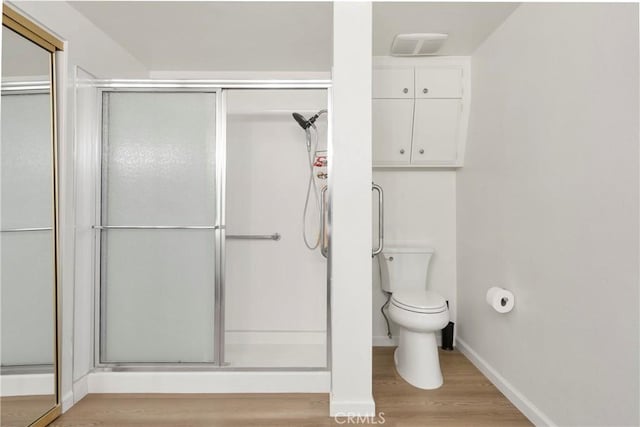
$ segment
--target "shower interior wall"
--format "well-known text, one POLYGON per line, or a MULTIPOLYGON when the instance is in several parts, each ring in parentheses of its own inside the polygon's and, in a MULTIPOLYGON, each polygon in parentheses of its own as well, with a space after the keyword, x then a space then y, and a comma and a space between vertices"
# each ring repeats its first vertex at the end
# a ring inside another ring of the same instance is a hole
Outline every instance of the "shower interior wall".
MULTIPOLYGON (((226 277, 225 320, 227 361, 247 364, 251 366, 275 366, 326 367, 326 351, 327 263, 318 249, 311 251, 304 246, 302 237, 305 196, 310 174, 304 132, 290 116, 294 110, 308 117, 327 106, 327 90, 229 90, 227 94, 226 225, 228 234, 281 234, 280 241, 240 240, 226 240, 226 277)), ((319 213, 312 193, 309 205, 307 229, 310 239, 319 232, 319 213)), ((323 116, 317 122, 318 155, 327 155, 327 118, 323 116)), ((315 170, 314 183, 319 187, 327 183, 315 176, 320 170, 315 170)))

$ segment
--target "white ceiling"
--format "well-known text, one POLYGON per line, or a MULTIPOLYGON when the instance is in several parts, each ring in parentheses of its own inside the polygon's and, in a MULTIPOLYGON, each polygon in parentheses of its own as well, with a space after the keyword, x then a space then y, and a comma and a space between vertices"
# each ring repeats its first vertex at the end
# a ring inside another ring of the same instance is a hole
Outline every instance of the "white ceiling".
POLYGON ((72 6, 88 18, 151 70, 174 71, 180 70, 193 71, 327 71, 331 69, 332 55, 332 2, 255 2, 123 1, 92 1, 88 2, 69 2, 72 6))
MULTIPOLYGON (((89 19, 152 71, 330 71, 332 62, 332 2, 287 2, 135 1, 75 1, 69 3, 89 19)), ((483 3, 375 2, 373 6, 373 55, 388 55, 393 38, 397 33, 426 32, 444 32, 450 35, 439 55, 470 55, 483 40, 509 16, 519 3, 483 3)))
POLYGON ((427 33, 432 32, 449 34, 448 39, 437 55, 471 55, 478 46, 511 14, 520 3, 440 3, 418 2, 405 3, 377 2, 373 4, 373 49, 374 55, 381 56, 390 54, 390 48, 395 35, 401 33, 427 33))

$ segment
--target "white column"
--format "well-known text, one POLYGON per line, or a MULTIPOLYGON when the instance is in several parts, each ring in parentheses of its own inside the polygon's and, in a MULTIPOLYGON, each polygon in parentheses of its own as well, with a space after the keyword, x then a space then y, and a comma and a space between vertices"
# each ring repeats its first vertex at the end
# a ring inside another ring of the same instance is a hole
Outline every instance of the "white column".
POLYGON ((372 10, 371 2, 334 2, 333 59, 333 131, 331 176, 332 206, 331 276, 332 332, 332 381, 330 411, 332 416, 349 414, 366 416, 375 414, 375 405, 372 395, 372 309, 372 222, 371 201, 372 165, 371 142, 372 10))

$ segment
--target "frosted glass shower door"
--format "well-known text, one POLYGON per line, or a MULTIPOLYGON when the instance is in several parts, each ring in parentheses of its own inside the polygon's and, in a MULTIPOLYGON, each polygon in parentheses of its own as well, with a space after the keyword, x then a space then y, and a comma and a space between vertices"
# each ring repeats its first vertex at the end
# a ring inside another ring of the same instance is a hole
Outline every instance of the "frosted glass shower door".
POLYGON ((216 361, 214 325, 215 314, 216 196, 216 92, 103 92, 101 238, 101 312, 100 363, 210 363, 216 361))

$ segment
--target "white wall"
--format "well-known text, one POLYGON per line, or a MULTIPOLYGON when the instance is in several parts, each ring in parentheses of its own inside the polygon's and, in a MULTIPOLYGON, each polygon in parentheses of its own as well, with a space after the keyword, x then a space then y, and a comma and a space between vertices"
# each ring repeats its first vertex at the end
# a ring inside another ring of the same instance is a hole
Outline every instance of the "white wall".
POLYGON ((332 238, 330 245, 330 278, 332 314, 332 384, 330 411, 333 416, 346 413, 373 415, 376 408, 372 396, 372 379, 371 336, 372 330, 371 301, 372 295, 371 180, 372 176, 371 127, 371 86, 372 64, 371 2, 339 2, 334 4, 333 117, 330 174, 332 238))
MULTIPOLYGON (((93 250, 86 247, 74 248, 75 219, 74 204, 76 178, 79 182, 87 178, 82 176, 74 177, 75 142, 74 137, 75 131, 73 107, 75 66, 80 66, 101 78, 118 77, 122 78, 147 77, 147 69, 120 46, 66 2, 40 2, 20 1, 11 3, 15 8, 56 35, 65 42, 65 51, 57 57, 57 64, 59 84, 58 101, 59 128, 60 196, 61 279, 62 307, 62 386, 63 410, 68 409, 73 402, 72 386, 73 382, 74 312, 74 255, 76 251, 93 250)), ((93 286, 92 272, 86 272, 75 282, 79 287, 93 286)), ((76 324, 88 322, 92 320, 80 317, 75 319, 76 324)), ((77 205, 88 203, 84 198, 88 195, 81 195, 77 205)), ((87 349, 91 349, 91 343, 75 342, 87 349)))
MULTIPOLYGON (((436 250, 431 262, 428 281, 428 288, 436 291, 449 301, 452 321, 456 322, 456 170, 401 170, 375 169, 373 174, 374 182, 383 187, 385 204, 384 216, 385 228, 385 245, 419 243, 431 246, 436 250)), ((397 345, 398 328, 392 323, 393 340, 387 340, 387 327, 380 310, 387 297, 381 292, 377 261, 373 263, 373 345, 397 345)))
POLYGON ((458 175, 458 345, 482 367, 535 423, 542 424, 575 425, 638 425, 638 355, 638 231, 638 166, 638 6, 634 4, 523 4, 473 54, 473 99, 466 164, 458 175), (499 315, 484 303, 485 291, 494 284, 514 291, 517 303, 511 314, 499 315))
POLYGON ((83 15, 65 1, 15 1, 10 3, 58 36, 67 43, 65 51, 68 57, 69 67, 79 65, 101 78, 117 77, 122 78, 142 78, 147 76, 148 72, 145 66, 83 15))

